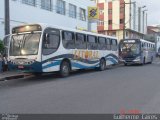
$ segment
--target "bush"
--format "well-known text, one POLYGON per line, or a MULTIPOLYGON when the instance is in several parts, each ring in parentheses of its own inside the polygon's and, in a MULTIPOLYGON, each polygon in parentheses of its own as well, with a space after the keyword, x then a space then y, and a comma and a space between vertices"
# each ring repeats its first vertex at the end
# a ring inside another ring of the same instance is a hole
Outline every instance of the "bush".
POLYGON ((4 48, 5 48, 2 40, 0 38, 0 53, 3 53, 4 52, 4 48))

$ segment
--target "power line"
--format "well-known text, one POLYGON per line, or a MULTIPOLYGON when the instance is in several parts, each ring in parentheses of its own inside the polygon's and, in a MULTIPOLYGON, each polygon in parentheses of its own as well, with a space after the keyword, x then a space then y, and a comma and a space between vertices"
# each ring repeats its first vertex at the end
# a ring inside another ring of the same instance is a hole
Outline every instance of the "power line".
MULTIPOLYGON (((15 20, 10 19, 11 22, 24 23, 24 24, 28 22, 24 22, 15 20)), ((4 22, 4 18, 0 18, 0 20, 3 20, 4 22)))

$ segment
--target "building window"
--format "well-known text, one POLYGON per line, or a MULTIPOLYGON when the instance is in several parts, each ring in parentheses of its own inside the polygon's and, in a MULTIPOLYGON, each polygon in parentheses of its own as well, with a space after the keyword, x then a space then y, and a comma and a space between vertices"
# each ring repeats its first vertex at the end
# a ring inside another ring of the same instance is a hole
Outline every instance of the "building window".
POLYGON ((32 6, 36 6, 36 0, 22 0, 22 3, 27 4, 32 6))
POLYGON ((108 14, 112 14, 112 9, 109 9, 108 12, 108 14))
POLYGON ((69 4, 69 17, 76 18, 76 6, 71 4, 69 4))
POLYGON ((98 26, 103 26, 104 25, 104 21, 98 21, 98 26))
POLYGON ((102 15, 104 15, 104 10, 99 10, 99 14, 102 15))
POLYGON ((124 13, 124 7, 120 7, 120 13, 124 13))
POLYGON ((112 36, 116 37, 116 32, 112 32, 112 36))
POLYGON ((99 8, 99 14, 102 15, 104 14, 104 9, 99 8))
POLYGON ((80 20, 85 21, 86 21, 86 10, 81 8, 80 9, 80 20))
POLYGON ((124 22, 124 20, 122 19, 120 19, 120 24, 123 24, 124 22))
POLYGON ((109 20, 108 23, 110 25, 112 25, 112 20, 109 20))
POLYGON ((52 11, 52 4, 51 0, 41 0, 41 8, 44 9, 51 11, 52 11))
POLYGON ((59 14, 65 15, 65 1, 61 0, 57 0, 57 7, 56 12, 59 14))

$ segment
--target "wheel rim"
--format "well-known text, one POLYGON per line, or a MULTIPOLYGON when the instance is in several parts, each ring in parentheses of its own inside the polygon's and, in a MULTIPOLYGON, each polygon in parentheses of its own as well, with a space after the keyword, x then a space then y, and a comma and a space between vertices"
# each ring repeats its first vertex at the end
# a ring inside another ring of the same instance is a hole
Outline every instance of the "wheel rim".
POLYGON ((67 63, 64 63, 62 67, 62 71, 63 75, 68 75, 69 73, 69 67, 67 63))
POLYGON ((68 73, 68 67, 67 66, 63 66, 63 71, 64 73, 68 73))

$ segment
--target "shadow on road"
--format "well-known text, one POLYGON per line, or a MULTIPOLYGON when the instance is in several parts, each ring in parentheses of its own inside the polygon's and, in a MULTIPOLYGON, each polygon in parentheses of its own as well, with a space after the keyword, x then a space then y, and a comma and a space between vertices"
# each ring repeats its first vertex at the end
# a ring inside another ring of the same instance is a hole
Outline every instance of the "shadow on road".
POLYGON ((21 87, 25 86, 38 85, 40 84, 52 82, 52 84, 59 82, 63 82, 64 80, 66 81, 67 79, 67 81, 76 79, 77 77, 81 77, 81 75, 92 74, 90 75, 101 72, 105 72, 116 69, 118 67, 122 65, 117 65, 119 66, 110 66, 104 71, 100 71, 96 69, 95 71, 95 69, 79 70, 71 72, 70 76, 66 77, 67 78, 62 78, 59 74, 58 72, 51 73, 47 73, 39 76, 34 76, 34 75, 26 77, 26 78, 17 79, 9 80, 1 81, 0 84, 0 89, 4 88, 8 87, 6 88, 17 87, 21 87))
POLYGON ((125 66, 125 65, 123 66, 128 67, 144 67, 152 64, 148 63, 144 64, 146 65, 136 64, 130 64, 125 66))

